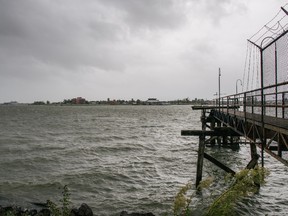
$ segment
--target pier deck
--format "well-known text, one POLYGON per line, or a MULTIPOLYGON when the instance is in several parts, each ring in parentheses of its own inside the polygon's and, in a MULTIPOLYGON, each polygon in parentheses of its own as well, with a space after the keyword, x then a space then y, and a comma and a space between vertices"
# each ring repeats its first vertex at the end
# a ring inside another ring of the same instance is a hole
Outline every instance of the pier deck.
MULTIPOLYGON (((251 84, 255 81, 260 88, 255 89, 249 86, 249 74, 248 76, 246 89, 250 88, 254 90, 238 93, 237 85, 239 80, 242 86, 241 79, 236 80, 236 94, 225 96, 223 97, 220 90, 220 82, 221 72, 219 68, 218 85, 219 89, 217 98, 214 105, 210 106, 197 106, 191 107, 195 110, 201 110, 201 114, 202 130, 184 130, 180 133, 184 136, 199 136, 199 143, 196 185, 200 182, 202 175, 203 157, 216 162, 214 164, 222 168, 227 171, 224 164, 206 155, 204 151, 206 145, 214 145, 236 147, 239 143, 239 137, 244 137, 250 144, 251 161, 247 167, 252 168, 256 165, 259 157, 263 168, 264 164, 265 152, 271 155, 284 164, 288 166, 288 83, 287 78, 288 70, 288 28, 283 28, 274 32, 269 29, 263 34, 257 35, 260 31, 253 36, 248 42, 256 51, 253 48, 253 57, 251 56, 252 48, 250 51, 249 62, 255 59, 259 59, 253 65, 249 65, 248 70, 252 67, 257 69, 257 81, 251 79, 251 84), (260 147, 261 155, 257 155, 257 147, 260 147), (251 40, 255 36, 256 40, 251 40)), ((284 17, 288 15, 288 11, 281 7, 284 17)), ((287 26, 287 19, 285 22, 283 26, 287 26)), ((283 18, 276 23, 284 21, 283 18)), ((256 78, 252 75, 252 79, 256 78)))

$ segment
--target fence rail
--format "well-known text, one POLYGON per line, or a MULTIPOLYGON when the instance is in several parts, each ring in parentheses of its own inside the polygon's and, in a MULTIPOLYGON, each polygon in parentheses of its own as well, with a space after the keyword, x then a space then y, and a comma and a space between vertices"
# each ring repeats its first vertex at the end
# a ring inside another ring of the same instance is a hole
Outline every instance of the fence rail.
MULTIPOLYGON (((270 116, 278 118, 288 118, 288 82, 284 82, 279 84, 273 85, 258 89, 236 94, 232 95, 225 96, 220 98, 220 104, 218 98, 215 103, 220 105, 219 111, 226 112, 232 112, 228 107, 234 106, 232 107, 239 106, 239 111, 243 111, 245 113, 258 114, 262 115, 262 111, 264 116, 270 116), (222 108, 226 106, 227 108, 222 108), (263 92, 263 97, 262 94, 262 90, 263 92)), ((236 110, 233 111, 236 112, 236 110)))

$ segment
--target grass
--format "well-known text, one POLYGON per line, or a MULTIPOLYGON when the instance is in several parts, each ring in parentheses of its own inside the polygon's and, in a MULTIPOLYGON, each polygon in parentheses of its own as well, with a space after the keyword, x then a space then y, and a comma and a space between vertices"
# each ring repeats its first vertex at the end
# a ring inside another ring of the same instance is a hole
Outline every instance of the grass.
MULTIPOLYGON (((236 203, 245 197, 250 196, 254 194, 259 191, 260 186, 265 183, 265 178, 269 173, 267 169, 258 166, 254 169, 244 169, 237 173, 233 176, 229 175, 226 178, 226 184, 228 184, 228 189, 215 199, 203 215, 207 216, 222 215, 237 215, 235 208, 236 203)), ((192 216, 190 206, 193 196, 195 196, 196 192, 188 194, 192 186, 191 181, 184 186, 180 189, 175 198, 173 205, 173 216, 192 216)), ((211 186, 213 180, 211 177, 202 181, 197 188, 198 191, 200 191, 211 186)))
MULTIPOLYGON (((185 186, 181 187, 181 188, 175 197, 173 205, 173 215, 176 216, 186 216, 191 215, 191 211, 189 207, 191 203, 192 199, 195 195, 196 192, 194 192, 190 194, 188 194, 189 190, 191 190, 192 186, 192 182, 188 182, 185 186)), ((197 190, 201 190, 210 186, 213 181, 213 179, 212 177, 208 177, 208 178, 200 182, 199 187, 198 185, 197 190)))
POLYGON ((62 195, 62 199, 60 199, 60 201, 61 205, 59 206, 55 203, 50 200, 47 200, 47 204, 48 208, 53 216, 69 216, 70 214, 70 207, 69 207, 71 203, 70 200, 70 195, 69 190, 67 185, 65 185, 63 189, 62 195))
POLYGON ((238 215, 235 211, 235 204, 244 197, 251 196, 259 191, 260 186, 265 183, 265 177, 269 174, 268 170, 262 167, 257 167, 254 169, 244 169, 239 172, 233 177, 231 177, 229 181, 230 187, 224 192, 216 199, 214 201, 210 207, 205 215, 209 216, 216 215, 238 215))

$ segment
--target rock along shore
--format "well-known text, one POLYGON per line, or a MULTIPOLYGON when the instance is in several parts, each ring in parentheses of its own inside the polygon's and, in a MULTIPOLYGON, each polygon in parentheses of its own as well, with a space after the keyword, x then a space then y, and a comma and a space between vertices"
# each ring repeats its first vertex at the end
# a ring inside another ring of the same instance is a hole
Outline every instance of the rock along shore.
MULTIPOLYGON (((50 216, 59 216, 57 215, 53 215, 51 211, 47 208, 45 207, 40 210, 32 209, 28 209, 17 206, 8 206, 4 207, 0 206, 0 216, 50 216)), ((70 214, 70 216, 97 216, 97 212, 95 215, 92 210, 87 204, 83 203, 78 209, 76 208, 71 209, 70 214)), ((155 216, 154 214, 150 213, 129 213, 125 211, 123 211, 118 215, 121 216, 155 216)))

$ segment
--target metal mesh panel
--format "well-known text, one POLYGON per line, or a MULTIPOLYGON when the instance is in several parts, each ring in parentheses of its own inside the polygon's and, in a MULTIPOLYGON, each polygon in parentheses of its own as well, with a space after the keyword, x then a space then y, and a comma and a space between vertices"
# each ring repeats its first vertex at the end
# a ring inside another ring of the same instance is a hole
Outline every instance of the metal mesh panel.
POLYGON ((288 90, 288 85, 280 85, 283 83, 288 81, 288 34, 284 34, 270 45, 263 50, 263 80, 264 88, 270 86, 275 85, 279 86, 272 87, 264 90, 264 101, 265 111, 264 115, 268 115, 269 116, 287 118, 287 113, 285 108, 282 108, 282 105, 287 105, 286 99, 286 95, 288 90))
POLYGON ((281 83, 287 81, 288 75, 288 39, 288 35, 286 34, 276 42, 277 50, 277 79, 278 83, 281 83))
POLYGON ((283 36, 274 43, 272 44, 268 47, 264 49, 263 54, 263 75, 264 87, 270 86, 276 84, 277 84, 288 81, 288 34, 286 34, 283 36), (277 81, 276 79, 277 76, 277 81))
MULTIPOLYGON (((279 39, 276 43, 277 53, 277 82, 278 84, 281 83, 288 81, 288 34, 285 34, 284 36, 279 39)), ((278 86, 278 92, 281 91, 287 91, 288 89, 288 85, 278 86)))
POLYGON ((288 4, 286 4, 287 8, 283 7, 279 11, 276 16, 248 40, 252 44, 248 44, 247 49, 245 65, 245 69, 243 77, 243 84, 246 80, 246 92, 244 93, 245 97, 244 111, 256 114, 266 115, 281 118, 288 118, 288 16, 287 7, 288 9, 288 4), (255 84, 261 83, 261 86, 256 87, 255 84), (261 76, 258 76, 258 71, 261 71, 261 76), (247 76, 246 73, 246 68, 247 70, 247 76), (259 77, 261 81, 259 82, 259 77))
MULTIPOLYGON (((283 104, 287 106, 288 106, 288 93, 283 93, 283 104)), ((288 118, 288 109, 287 108, 282 111, 283 115, 282 117, 284 118, 288 118)))
POLYGON ((276 84, 275 83, 275 59, 276 61, 275 54, 275 44, 273 44, 267 48, 263 51, 263 75, 264 87, 268 86, 276 84))

